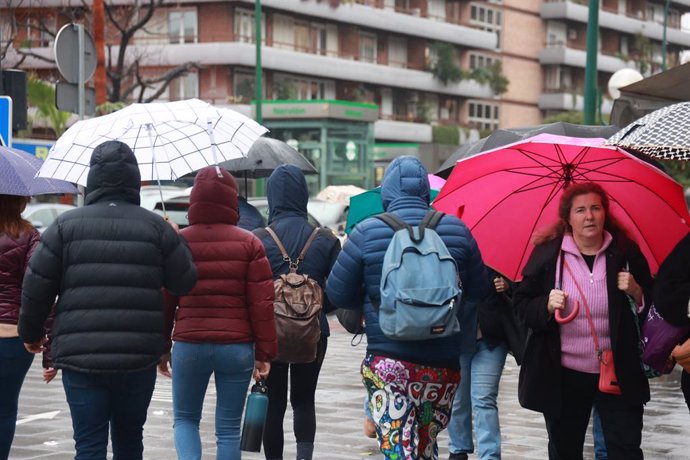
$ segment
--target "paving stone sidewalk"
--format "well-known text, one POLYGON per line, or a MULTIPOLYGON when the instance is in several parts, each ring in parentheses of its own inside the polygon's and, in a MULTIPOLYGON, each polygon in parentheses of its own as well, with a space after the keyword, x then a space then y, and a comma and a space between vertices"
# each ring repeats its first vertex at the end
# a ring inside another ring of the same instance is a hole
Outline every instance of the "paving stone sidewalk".
MULTIPOLYGON (((317 431, 314 459, 382 459, 375 441, 363 437, 362 430, 364 390, 359 377, 359 366, 365 352, 365 342, 355 347, 350 345, 351 337, 332 319, 332 333, 316 396, 317 406, 317 431)), ((22 460, 35 459, 66 460, 74 457, 74 447, 69 412, 59 376, 47 386, 41 379, 40 359, 36 359, 26 381, 21 394, 19 420, 10 459, 22 460)), ((652 400, 645 409, 645 425, 643 437, 643 448, 647 459, 690 459, 690 417, 679 388, 680 373, 677 368, 673 374, 652 381, 652 400)), ((517 402, 517 388, 518 368, 509 356, 502 379, 499 400, 503 445, 503 459, 546 459, 546 435, 543 419, 540 414, 522 409, 517 402)), ((171 381, 159 375, 145 428, 145 458, 153 460, 175 458, 172 434, 171 381)), ((213 415, 215 404, 215 391, 211 383, 205 403, 201 428, 205 459, 215 458, 213 415)), ((294 458, 295 452, 291 412, 288 408, 285 425, 286 440, 285 459, 294 458)), ((440 459, 447 459, 447 437, 443 432, 439 439, 440 459)), ((591 437, 587 435, 585 459, 593 459, 591 437)), ((242 457, 251 460, 263 459, 263 454, 245 453, 242 457)))

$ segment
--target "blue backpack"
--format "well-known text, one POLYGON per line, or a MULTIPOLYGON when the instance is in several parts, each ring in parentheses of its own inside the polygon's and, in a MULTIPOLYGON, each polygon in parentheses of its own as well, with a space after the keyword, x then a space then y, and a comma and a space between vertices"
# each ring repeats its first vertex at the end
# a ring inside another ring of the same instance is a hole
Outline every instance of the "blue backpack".
POLYGON ((385 213, 375 216, 395 230, 384 257, 380 287, 380 303, 378 307, 380 328, 386 337, 397 340, 413 341, 447 337, 460 332, 460 327, 457 317, 462 292, 456 263, 442 240, 434 229, 444 214, 430 210, 418 226, 411 226, 393 214, 385 213))

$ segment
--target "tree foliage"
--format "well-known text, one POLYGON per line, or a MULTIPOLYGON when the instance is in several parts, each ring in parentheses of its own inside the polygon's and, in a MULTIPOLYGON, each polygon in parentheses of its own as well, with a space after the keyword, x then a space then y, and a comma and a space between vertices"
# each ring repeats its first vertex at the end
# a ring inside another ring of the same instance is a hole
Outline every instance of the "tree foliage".
POLYGON ((495 95, 500 95, 506 92, 509 85, 509 81, 503 73, 502 62, 498 60, 487 66, 475 69, 470 73, 470 77, 481 84, 488 84, 495 95))
MULTIPOLYGON (((118 102, 132 100, 139 102, 149 102, 156 99, 165 92, 174 80, 201 68, 197 62, 187 62, 169 69, 164 73, 147 74, 145 70, 146 52, 135 46, 136 42, 135 36, 150 34, 148 29, 156 11, 167 6, 167 0, 140 0, 126 4, 116 0, 105 0, 106 29, 117 31, 105 45, 115 53, 106 63, 108 102, 118 102)), ((92 2, 84 0, 71 2, 66 6, 53 7, 43 0, 4 0, 9 2, 4 13, 9 19, 5 21, 10 30, 9 36, 16 36, 17 30, 31 28, 49 36, 55 37, 58 31, 54 29, 54 23, 79 23, 84 25, 87 30, 93 30, 92 2), (32 9, 38 10, 49 7, 58 17, 60 21, 49 21, 48 15, 31 14, 32 9)), ((29 42, 18 43, 8 42, 0 43, 0 58, 5 66, 20 67, 28 57, 55 62, 42 56, 29 42), (11 50, 18 58, 10 63, 6 58, 11 55, 11 50)))
POLYGON ((455 49, 452 44, 441 42, 436 42, 431 45, 431 49, 436 58, 431 64, 431 71, 435 78, 445 85, 449 83, 459 83, 463 78, 463 74, 457 63, 455 49))
POLYGON ((55 89, 52 84, 39 79, 35 77, 32 77, 27 80, 27 98, 30 105, 36 108, 37 112, 37 116, 47 121, 58 138, 65 130, 71 114, 57 109, 55 103, 55 89))

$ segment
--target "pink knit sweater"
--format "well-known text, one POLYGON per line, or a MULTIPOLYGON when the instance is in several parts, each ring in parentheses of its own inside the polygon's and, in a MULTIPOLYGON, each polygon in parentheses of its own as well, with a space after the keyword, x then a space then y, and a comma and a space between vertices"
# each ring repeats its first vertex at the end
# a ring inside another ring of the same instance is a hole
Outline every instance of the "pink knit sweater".
MULTIPOLYGON (((596 255, 591 273, 571 234, 566 234, 563 239, 562 248, 566 261, 586 298, 595 328, 601 350, 611 349, 608 315, 608 299, 606 277, 606 258, 604 252, 611 243, 612 239, 610 233, 605 232, 603 245, 596 255)), ((573 279, 568 270, 564 268, 561 289, 567 293, 566 306, 562 316, 566 316, 574 309, 575 302, 580 301, 580 311, 574 320, 566 324, 560 325, 561 353, 561 363, 563 367, 586 373, 599 373, 600 369, 591 329, 587 317, 584 304, 573 279)), ((560 260, 557 264, 557 280, 559 276, 560 260)))

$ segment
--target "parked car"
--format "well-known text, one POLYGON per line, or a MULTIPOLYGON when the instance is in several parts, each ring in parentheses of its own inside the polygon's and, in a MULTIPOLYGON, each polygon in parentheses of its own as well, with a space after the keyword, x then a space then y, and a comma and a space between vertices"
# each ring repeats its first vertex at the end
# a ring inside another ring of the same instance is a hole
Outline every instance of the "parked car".
POLYGON ((22 214, 22 217, 27 220, 41 233, 47 229, 60 214, 75 208, 75 206, 71 205, 56 203, 29 203, 22 214))
MULTIPOLYGON (((165 209, 169 219, 175 223, 181 228, 183 228, 189 225, 187 213, 189 208, 189 192, 188 194, 171 198, 164 201, 165 209)), ((254 206, 262 215, 267 221, 269 212, 267 198, 257 197, 259 198, 249 198, 248 202, 254 206)), ((163 215, 163 205, 159 202, 155 204, 153 211, 160 215, 163 215)), ((316 226, 322 226, 316 218, 312 215, 308 213, 308 218, 309 222, 316 226)))
POLYGON ((145 185, 141 187, 140 196, 140 206, 149 210, 154 210, 156 204, 161 201, 161 193, 164 201, 178 196, 189 195, 190 192, 188 188, 169 185, 164 185, 160 187, 157 185, 145 185))

